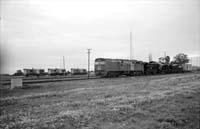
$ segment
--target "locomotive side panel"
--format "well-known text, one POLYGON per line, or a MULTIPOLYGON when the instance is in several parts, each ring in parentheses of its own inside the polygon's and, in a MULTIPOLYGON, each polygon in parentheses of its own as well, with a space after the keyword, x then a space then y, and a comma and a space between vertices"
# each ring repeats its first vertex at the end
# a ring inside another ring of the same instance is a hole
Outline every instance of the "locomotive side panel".
POLYGON ((141 63, 136 63, 135 66, 135 71, 140 71, 144 72, 144 65, 141 63))
POLYGON ((130 75, 140 75, 144 74, 144 66, 143 62, 139 61, 129 61, 131 62, 130 65, 130 75))
POLYGON ((130 61, 126 60, 120 60, 119 65, 119 70, 120 74, 124 74, 125 75, 129 74, 130 68, 130 61))
POLYGON ((110 72, 108 71, 112 72, 116 71, 120 71, 120 64, 118 60, 113 60, 115 59, 111 60, 107 60, 106 63, 105 67, 106 66, 105 68, 106 70, 107 71, 110 72))

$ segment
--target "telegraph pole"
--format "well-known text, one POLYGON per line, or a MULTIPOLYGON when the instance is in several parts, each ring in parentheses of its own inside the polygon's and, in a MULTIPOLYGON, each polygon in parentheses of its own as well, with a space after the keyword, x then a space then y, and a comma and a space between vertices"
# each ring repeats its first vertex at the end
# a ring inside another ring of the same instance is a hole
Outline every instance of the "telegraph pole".
POLYGON ((153 61, 152 60, 152 53, 149 53, 149 62, 153 61))
POLYGON ((91 49, 86 49, 88 50, 87 54, 88 52, 88 80, 90 77, 90 55, 91 51, 90 53, 91 49))
POLYGON ((132 31, 130 31, 130 60, 132 60, 132 31))
MULTIPOLYGON (((63 65, 64 71, 65 69, 65 57, 63 55, 63 65)), ((64 72, 64 77, 65 75, 65 71, 64 72)))

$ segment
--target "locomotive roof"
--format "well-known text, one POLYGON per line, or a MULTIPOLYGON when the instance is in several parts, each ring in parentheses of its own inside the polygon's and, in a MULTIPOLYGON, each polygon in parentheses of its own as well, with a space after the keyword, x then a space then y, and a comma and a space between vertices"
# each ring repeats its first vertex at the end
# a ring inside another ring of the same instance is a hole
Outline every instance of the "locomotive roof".
POLYGON ((25 68, 22 70, 45 70, 43 69, 39 69, 33 68, 31 69, 25 68))
POLYGON ((48 68, 48 70, 64 70, 66 69, 60 68, 48 68))
POLYGON ((96 58, 95 61, 99 60, 103 61, 107 60, 111 60, 124 61, 130 61, 141 62, 142 63, 144 61, 135 60, 123 59, 117 59, 105 58, 96 58))

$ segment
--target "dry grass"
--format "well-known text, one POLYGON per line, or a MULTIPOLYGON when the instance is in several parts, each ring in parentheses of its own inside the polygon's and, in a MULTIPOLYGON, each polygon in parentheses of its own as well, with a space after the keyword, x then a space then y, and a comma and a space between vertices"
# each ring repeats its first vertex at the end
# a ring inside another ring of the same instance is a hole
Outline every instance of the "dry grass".
POLYGON ((0 128, 63 128, 76 129, 80 128, 87 129, 114 129, 112 128, 121 129, 198 129, 199 112, 200 106, 199 102, 200 98, 200 74, 180 74, 175 76, 171 75, 138 77, 128 78, 120 78, 95 80, 79 81, 70 82, 50 83, 38 85, 38 88, 28 89, 17 89, 13 91, 7 91, 7 94, 3 93, 0 100, 0 114, 1 112, 0 121, 0 128))

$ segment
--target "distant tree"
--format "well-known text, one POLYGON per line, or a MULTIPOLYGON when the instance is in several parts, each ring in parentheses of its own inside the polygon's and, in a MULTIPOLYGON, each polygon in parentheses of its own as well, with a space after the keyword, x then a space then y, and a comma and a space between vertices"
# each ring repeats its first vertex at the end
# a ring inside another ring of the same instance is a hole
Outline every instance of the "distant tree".
POLYGON ((165 63, 169 64, 170 62, 170 58, 171 57, 167 56, 165 58, 165 63))
POLYGON ((178 64, 184 64, 189 62, 188 56, 186 54, 181 53, 177 54, 174 58, 174 62, 178 64))

